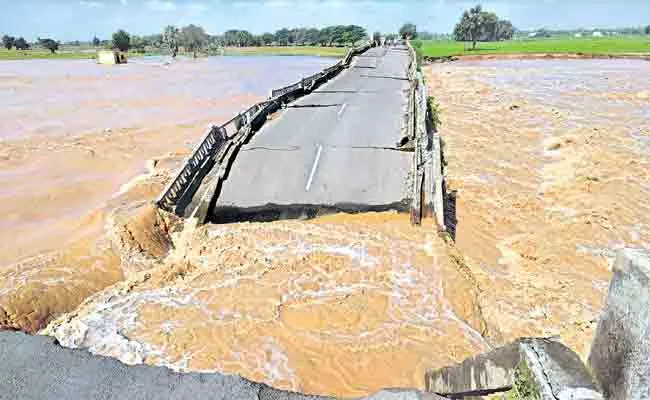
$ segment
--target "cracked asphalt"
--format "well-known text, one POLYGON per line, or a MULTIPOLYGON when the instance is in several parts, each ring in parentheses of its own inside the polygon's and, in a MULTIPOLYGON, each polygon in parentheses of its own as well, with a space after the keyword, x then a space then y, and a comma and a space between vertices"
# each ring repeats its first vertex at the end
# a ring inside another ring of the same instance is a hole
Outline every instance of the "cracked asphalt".
POLYGON ((259 207, 268 204, 287 205, 298 204, 321 205, 347 204, 376 205, 392 204, 404 200, 406 180, 412 156, 395 148, 400 139, 406 104, 406 93, 409 84, 407 74, 409 57, 406 48, 372 48, 354 60, 353 64, 339 75, 310 94, 289 105, 278 118, 268 122, 239 153, 223 186, 216 207, 235 207, 240 208, 259 207))

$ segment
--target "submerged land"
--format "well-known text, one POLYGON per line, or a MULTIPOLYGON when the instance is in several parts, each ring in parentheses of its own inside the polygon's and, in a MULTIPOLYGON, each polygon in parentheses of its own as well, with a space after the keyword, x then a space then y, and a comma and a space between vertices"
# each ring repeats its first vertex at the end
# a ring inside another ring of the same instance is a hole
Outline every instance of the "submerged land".
POLYGON ((268 89, 329 65, 328 59, 225 57, 167 64, 158 61, 117 67, 96 66, 92 61, 34 61, 0 64, 4 107, 12 111, 0 126, 0 183, 10 190, 3 195, 3 242, 10 251, 2 252, 0 271, 0 327, 55 336, 63 346, 84 348, 132 364, 164 365, 179 371, 218 371, 240 375, 284 389, 350 397, 367 394, 384 387, 421 387, 425 369, 445 366, 523 336, 554 336, 585 357, 606 293, 615 249, 628 246, 650 248, 650 83, 637 77, 650 75, 650 63, 640 60, 515 60, 463 61, 422 67, 430 92, 439 104, 449 198, 449 236, 439 234, 430 219, 420 229, 410 226, 408 216, 394 212, 328 216, 306 221, 196 225, 154 208, 152 203, 210 122, 218 122, 267 94, 268 89))

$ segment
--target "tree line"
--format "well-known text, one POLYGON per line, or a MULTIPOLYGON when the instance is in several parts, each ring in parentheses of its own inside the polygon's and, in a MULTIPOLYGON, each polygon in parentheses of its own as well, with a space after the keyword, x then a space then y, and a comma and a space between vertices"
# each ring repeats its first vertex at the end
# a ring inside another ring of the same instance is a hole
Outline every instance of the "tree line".
MULTIPOLYGON (((181 48, 192 53, 196 58, 197 52, 207 50, 217 50, 223 47, 273 46, 340 46, 351 45, 368 38, 366 30, 362 27, 355 25, 343 25, 329 26, 321 29, 313 28, 283 28, 273 33, 264 33, 260 35, 255 35, 245 30, 229 30, 220 35, 209 35, 202 27, 195 25, 190 25, 180 28, 171 25, 165 27, 161 33, 145 36, 132 35, 122 29, 113 34, 111 43, 113 48, 123 51, 133 50, 142 52, 147 47, 168 50, 174 58, 181 48)), ((92 43, 97 45, 100 39, 94 38, 92 43)))
MULTIPOLYGON (((161 33, 141 36, 131 34, 121 29, 113 33, 111 40, 101 40, 95 36, 90 42, 94 47, 103 47, 129 51, 144 52, 146 48, 161 49, 167 50, 175 57, 181 49, 196 55, 199 51, 215 51, 223 47, 274 46, 347 46, 368 39, 368 34, 363 27, 356 25, 335 25, 322 28, 282 28, 273 33, 269 32, 257 35, 245 30, 230 30, 218 35, 210 35, 201 26, 189 25, 181 28, 171 25, 164 28, 161 33)), ((13 48, 20 50, 26 50, 31 48, 30 44, 22 37, 17 39, 6 34, 2 39, 3 46, 9 50, 13 48)), ((61 44, 58 40, 39 38, 36 44, 53 52, 58 50, 61 44)), ((80 45, 81 41, 72 41, 70 45, 80 45)))
MULTIPOLYGON (((16 38, 8 35, 4 35, 1 40, 2 40, 2 44, 7 50, 11 50, 13 47, 17 50, 27 50, 31 49, 32 45, 26 41, 23 37, 16 38)), ((36 44, 41 47, 50 50, 53 54, 58 50, 60 46, 60 42, 53 39, 47 38, 37 38, 36 44)))

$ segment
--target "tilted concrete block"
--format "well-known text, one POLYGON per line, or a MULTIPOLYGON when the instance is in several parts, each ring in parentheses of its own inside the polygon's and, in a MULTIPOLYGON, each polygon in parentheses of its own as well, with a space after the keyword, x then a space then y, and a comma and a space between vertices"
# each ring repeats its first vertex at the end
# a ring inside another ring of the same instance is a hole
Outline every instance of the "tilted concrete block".
POLYGON ((610 284, 606 304, 598 324, 589 359, 589 363, 607 398, 614 400, 650 399, 650 250, 623 249, 618 252, 614 268, 614 275, 610 284))
POLYGON ((521 340, 467 360, 458 365, 428 372, 425 377, 427 390, 454 399, 485 395, 513 390, 521 399, 532 400, 538 399, 543 400, 602 400, 602 396, 594 380, 578 356, 572 350, 560 343, 549 339, 534 338, 521 340))

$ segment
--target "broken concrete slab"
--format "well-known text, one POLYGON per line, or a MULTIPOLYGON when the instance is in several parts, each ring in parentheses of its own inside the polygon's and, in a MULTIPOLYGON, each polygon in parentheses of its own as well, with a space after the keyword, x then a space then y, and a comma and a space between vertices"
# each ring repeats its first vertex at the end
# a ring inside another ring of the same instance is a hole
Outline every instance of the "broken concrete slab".
POLYGON ((578 356, 567 347, 556 341, 540 338, 520 339, 520 340, 489 352, 469 359, 458 365, 428 372, 425 377, 427 391, 432 392, 455 399, 492 394, 514 390, 515 393, 527 392, 525 399, 556 400, 560 399, 601 400, 602 396, 594 380, 578 356))
MULTIPOLYGON (((41 336, 31 336, 20 332, 0 331, 0 399, 46 400, 75 399, 171 399, 276 400, 325 400, 329 397, 307 395, 274 389, 266 385, 249 381, 239 376, 216 373, 176 373, 167 368, 141 365, 128 366, 114 359, 94 355, 85 350, 64 348, 58 345, 53 337, 41 336)), ((368 397, 367 400, 442 400, 437 396, 412 390, 385 390, 368 397)))
POLYGON ((650 250, 632 249, 623 249, 618 252, 614 267, 614 275, 610 283, 607 300, 596 331, 589 359, 589 363, 607 398, 612 399, 650 399, 650 393, 650 299, 650 250))
MULTIPOLYGON (((577 354, 564 345, 556 341, 543 339, 525 339, 520 342, 519 346, 522 357, 521 361, 517 368, 521 370, 524 362, 529 372, 530 383, 535 388, 540 400, 602 400, 603 398, 593 378, 577 354)), ((521 382, 515 381, 515 388, 521 382)))
POLYGON ((482 354, 466 360, 457 365, 427 372, 425 376, 426 392, 433 392, 444 395, 451 394, 458 396, 476 396, 490 393, 507 391, 512 388, 514 377, 514 371, 520 360, 519 343, 515 342, 496 349, 488 353, 482 354))

